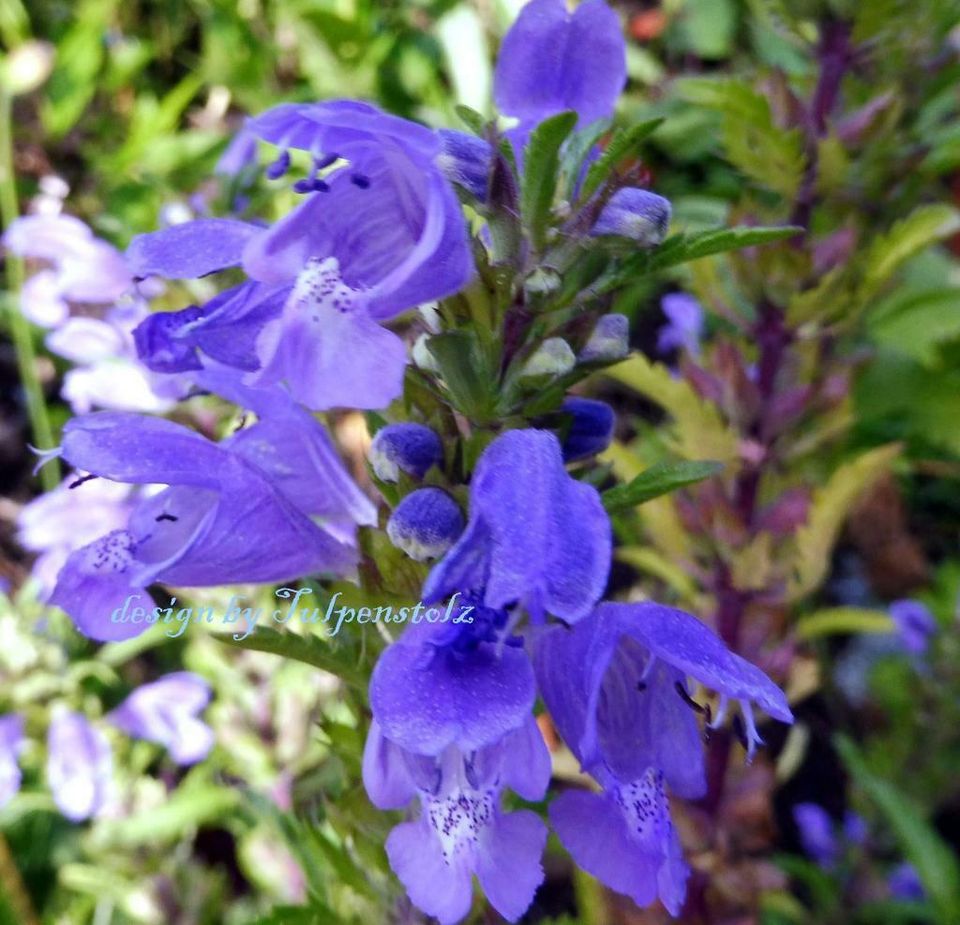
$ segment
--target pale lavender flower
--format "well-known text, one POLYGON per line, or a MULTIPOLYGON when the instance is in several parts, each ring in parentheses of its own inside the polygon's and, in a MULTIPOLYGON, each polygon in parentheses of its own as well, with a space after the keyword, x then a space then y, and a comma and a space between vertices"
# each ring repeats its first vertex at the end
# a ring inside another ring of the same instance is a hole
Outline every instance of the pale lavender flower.
POLYGON ((22 716, 15 714, 0 716, 0 807, 4 806, 19 792, 22 777, 18 762, 18 758, 24 744, 24 722, 22 716))
POLYGON ((702 308, 695 298, 684 293, 671 293, 662 298, 661 307, 669 322, 661 328, 658 335, 657 349, 662 354, 678 350, 686 350, 693 357, 699 356, 704 324, 704 316, 702 308))
POLYGON ((47 780, 55 803, 64 816, 74 822, 84 821, 95 815, 102 809, 108 798, 113 768, 112 753, 106 737, 81 714, 62 710, 54 713, 48 732, 47 780))
POLYGON ((919 601, 911 599, 894 601, 890 606, 890 614, 895 624, 900 643, 906 652, 920 656, 926 652, 930 638, 937 631, 937 622, 928 607, 919 601))
POLYGON ((211 694, 210 686, 198 675, 184 671, 164 676, 155 682, 142 685, 133 691, 107 718, 114 725, 132 737, 145 739, 164 746, 177 764, 188 765, 204 759, 214 745, 214 731, 200 719, 199 715, 208 704, 211 694))

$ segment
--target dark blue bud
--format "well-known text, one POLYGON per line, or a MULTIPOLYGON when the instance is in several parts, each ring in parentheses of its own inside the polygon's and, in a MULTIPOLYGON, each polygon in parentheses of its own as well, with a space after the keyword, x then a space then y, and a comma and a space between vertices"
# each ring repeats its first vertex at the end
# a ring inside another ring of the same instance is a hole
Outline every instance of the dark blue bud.
POLYGON ((439 488, 427 487, 415 491, 405 497, 396 508, 388 521, 386 529, 391 542, 412 558, 419 561, 438 558, 445 554, 463 531, 464 519, 460 508, 451 496, 439 488))
POLYGON ((440 169, 448 179, 464 188, 479 200, 486 201, 488 193, 488 184, 492 163, 492 149, 487 142, 468 133, 441 128, 438 133, 441 143, 441 153, 436 161, 440 169))
POLYGON ((611 444, 615 421, 614 411, 605 402, 577 397, 569 397, 563 403, 560 410, 572 416, 572 423, 562 443, 562 454, 565 462, 571 462, 587 458, 602 452, 611 444))
POLYGON ((290 167, 291 159, 289 151, 284 148, 273 162, 266 167, 265 172, 266 177, 271 180, 275 180, 285 175, 290 167))
POLYGON ((175 312, 156 312, 146 317, 132 332, 138 355, 143 364, 155 372, 172 373, 203 369, 195 346, 190 340, 177 338, 185 327, 202 316, 202 310, 195 305, 175 312))
POLYGON ((649 191, 635 188, 625 188, 616 192, 604 208, 590 233, 594 236, 606 236, 611 235, 630 238, 644 245, 652 246, 661 243, 667 233, 671 216, 671 205, 667 199, 649 191))
POLYGON ((431 466, 440 464, 443 459, 443 448, 439 436, 427 426, 415 423, 398 423, 387 425, 377 432, 370 447, 369 459, 377 477, 386 482, 397 482, 400 470, 417 479, 422 478, 431 466))

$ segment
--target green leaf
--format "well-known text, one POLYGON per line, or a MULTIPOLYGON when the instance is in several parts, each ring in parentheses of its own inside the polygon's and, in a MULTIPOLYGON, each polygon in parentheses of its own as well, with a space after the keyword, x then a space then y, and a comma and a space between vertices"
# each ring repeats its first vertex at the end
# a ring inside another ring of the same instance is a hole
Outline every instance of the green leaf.
POLYGON ((842 736, 836 736, 835 744, 846 767, 858 785, 882 812, 906 856, 915 867, 927 894, 939 913, 939 922, 960 922, 960 863, 949 846, 926 820, 918 807, 888 781, 876 776, 870 769, 852 741, 842 736))
POLYGON ((426 345, 434 358, 456 408, 468 417, 478 422, 485 422, 494 407, 496 376, 488 367, 483 349, 472 331, 461 330, 448 332, 430 337, 426 345))
POLYGON ((641 142, 653 133, 663 122, 663 118, 656 118, 617 131, 599 158, 590 166, 583 184, 581 198, 586 201, 611 174, 619 164, 629 157, 636 157, 636 150, 641 142))
POLYGON ((479 112, 465 105, 460 104, 455 106, 455 113, 466 126, 475 134, 482 137, 486 134, 487 121, 479 112))
POLYGON ((712 60, 724 58, 730 54, 737 21, 737 7, 729 0, 686 0, 682 9, 681 29, 685 46, 699 58, 712 60))
POLYGON ((793 573, 788 583, 787 594, 788 600, 794 601, 818 588, 826 576, 830 560, 840 529, 859 498, 889 467, 902 448, 898 444, 890 444, 873 449, 837 469, 826 484, 814 494, 807 521, 797 532, 795 539, 795 553, 793 557, 793 573))
POLYGON ((775 123, 768 97, 746 82, 730 78, 714 79, 697 78, 681 80, 680 91, 691 102, 716 110, 722 117, 721 139, 728 159, 748 177, 759 185, 779 194, 785 201, 793 201, 801 184, 806 162, 801 129, 783 129, 775 123))
POLYGON ((709 256, 788 239, 803 230, 794 226, 768 227, 761 226, 714 229, 690 234, 682 233, 672 235, 653 251, 639 253, 621 263, 591 287, 591 291, 601 294, 613 291, 636 281, 638 277, 709 256))
POLYGON ((305 663, 335 675, 346 683, 362 691, 366 689, 367 679, 346 653, 340 652, 333 646, 312 635, 299 635, 292 632, 281 632, 265 627, 258 627, 251 635, 239 640, 234 638, 233 634, 213 634, 216 639, 234 647, 265 652, 305 663))
POLYGON ((890 633, 894 631, 894 623, 887 612, 866 608, 844 607, 821 609, 798 622, 794 632, 797 638, 807 640, 819 637, 840 634, 871 633, 890 633))
POLYGON ((212 784, 194 785, 187 783, 175 790, 163 804, 123 819, 103 819, 92 829, 90 836, 92 844, 98 851, 110 847, 130 847, 156 844, 177 839, 185 832, 209 822, 221 821, 230 815, 240 801, 239 791, 212 784))
POLYGON ((536 248, 543 246, 557 184, 561 146, 572 131, 577 121, 577 114, 569 111, 560 113, 540 123, 533 131, 524 153, 524 169, 521 196, 521 207, 524 223, 536 248))
POLYGON ((905 354, 925 366, 932 367, 938 365, 942 345, 948 341, 960 338, 960 289, 951 287, 918 292, 898 301, 893 311, 886 312, 880 317, 871 319, 870 325, 873 341, 879 345, 895 352, 905 354))
POLYGON ((614 487, 602 493, 603 504, 609 514, 632 508, 657 497, 714 476, 724 468, 722 463, 711 461, 684 461, 679 463, 662 462, 651 466, 627 484, 614 487))

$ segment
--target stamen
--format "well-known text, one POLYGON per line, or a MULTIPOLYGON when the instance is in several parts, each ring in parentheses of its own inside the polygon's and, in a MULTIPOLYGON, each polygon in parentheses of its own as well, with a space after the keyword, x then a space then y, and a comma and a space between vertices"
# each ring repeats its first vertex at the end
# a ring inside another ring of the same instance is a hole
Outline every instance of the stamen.
POLYGON ((85 483, 99 477, 93 474, 89 474, 78 478, 74 481, 69 484, 69 489, 74 489, 85 483))
POLYGON ((289 151, 284 148, 275 160, 265 168, 265 174, 269 180, 274 180, 278 179, 286 174, 290 167, 291 159, 289 151))
POLYGON ((725 695, 721 695, 716 717, 710 722, 710 728, 714 730, 720 727, 725 719, 728 705, 728 699, 725 695))
POLYGON ((749 751, 750 746, 741 716, 737 713, 732 720, 732 729, 738 740, 744 749, 749 751))
POLYGON ((38 460, 32 471, 32 475, 37 475, 41 468, 53 459, 58 458, 62 455, 62 447, 56 447, 46 450, 41 450, 29 444, 27 444, 29 450, 37 456, 38 460))
POLYGON ((759 735, 756 727, 751 704, 746 701, 739 701, 741 711, 747 739, 747 764, 751 762, 757 747, 755 746, 764 744, 763 740, 759 735))
POLYGON ((167 513, 163 513, 156 516, 154 521, 159 522, 164 521, 177 522, 179 518, 177 516, 167 513))
POLYGON ((674 685, 676 691, 685 704, 697 713, 702 714, 706 712, 704 707, 694 700, 690 695, 682 682, 676 681, 674 685))
POLYGON ((350 178, 353 184, 362 189, 368 189, 370 186, 370 179, 360 173, 353 173, 350 178))

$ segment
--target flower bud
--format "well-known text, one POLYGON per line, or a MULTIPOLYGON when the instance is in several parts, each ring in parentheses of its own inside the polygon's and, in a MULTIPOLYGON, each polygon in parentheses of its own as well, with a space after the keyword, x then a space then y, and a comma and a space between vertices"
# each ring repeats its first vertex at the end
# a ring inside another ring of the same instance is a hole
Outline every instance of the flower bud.
POLYGON ((667 199, 649 191, 635 188, 624 188, 614 194, 601 213, 591 232, 592 236, 615 236, 631 238, 643 245, 652 246, 661 243, 667 232, 671 216, 671 205, 667 199))
POLYGON ((492 150, 489 144, 476 136, 456 130, 441 129, 437 132, 441 141, 441 153, 436 161, 440 169, 449 180, 465 189, 480 201, 487 200, 488 185, 492 164, 492 150))
POLYGON ((432 466, 441 464, 443 457, 443 448, 439 436, 427 426, 415 423, 398 423, 385 426, 377 432, 370 447, 369 458, 376 476, 384 482, 397 482, 400 471, 420 480, 432 466))
POLYGON ((569 344, 561 338, 548 338, 527 361, 522 370, 523 377, 532 377, 544 375, 561 376, 571 371, 576 363, 576 358, 569 344))
POLYGON ((629 352, 629 319, 623 314, 610 314, 600 318, 578 358, 582 362, 614 362, 625 358, 629 352))
POLYGON ((464 520, 460 508, 451 496, 439 488, 429 487, 417 490, 406 496, 398 505, 388 521, 386 529, 391 542, 416 561, 424 561, 442 556, 452 546, 463 530, 464 520))
POLYGON ((561 410, 572 416, 572 423, 562 443, 562 454, 565 462, 571 462, 587 458, 602 452, 610 445, 613 435, 615 416, 609 405, 601 401, 577 397, 569 397, 562 403, 561 410))

